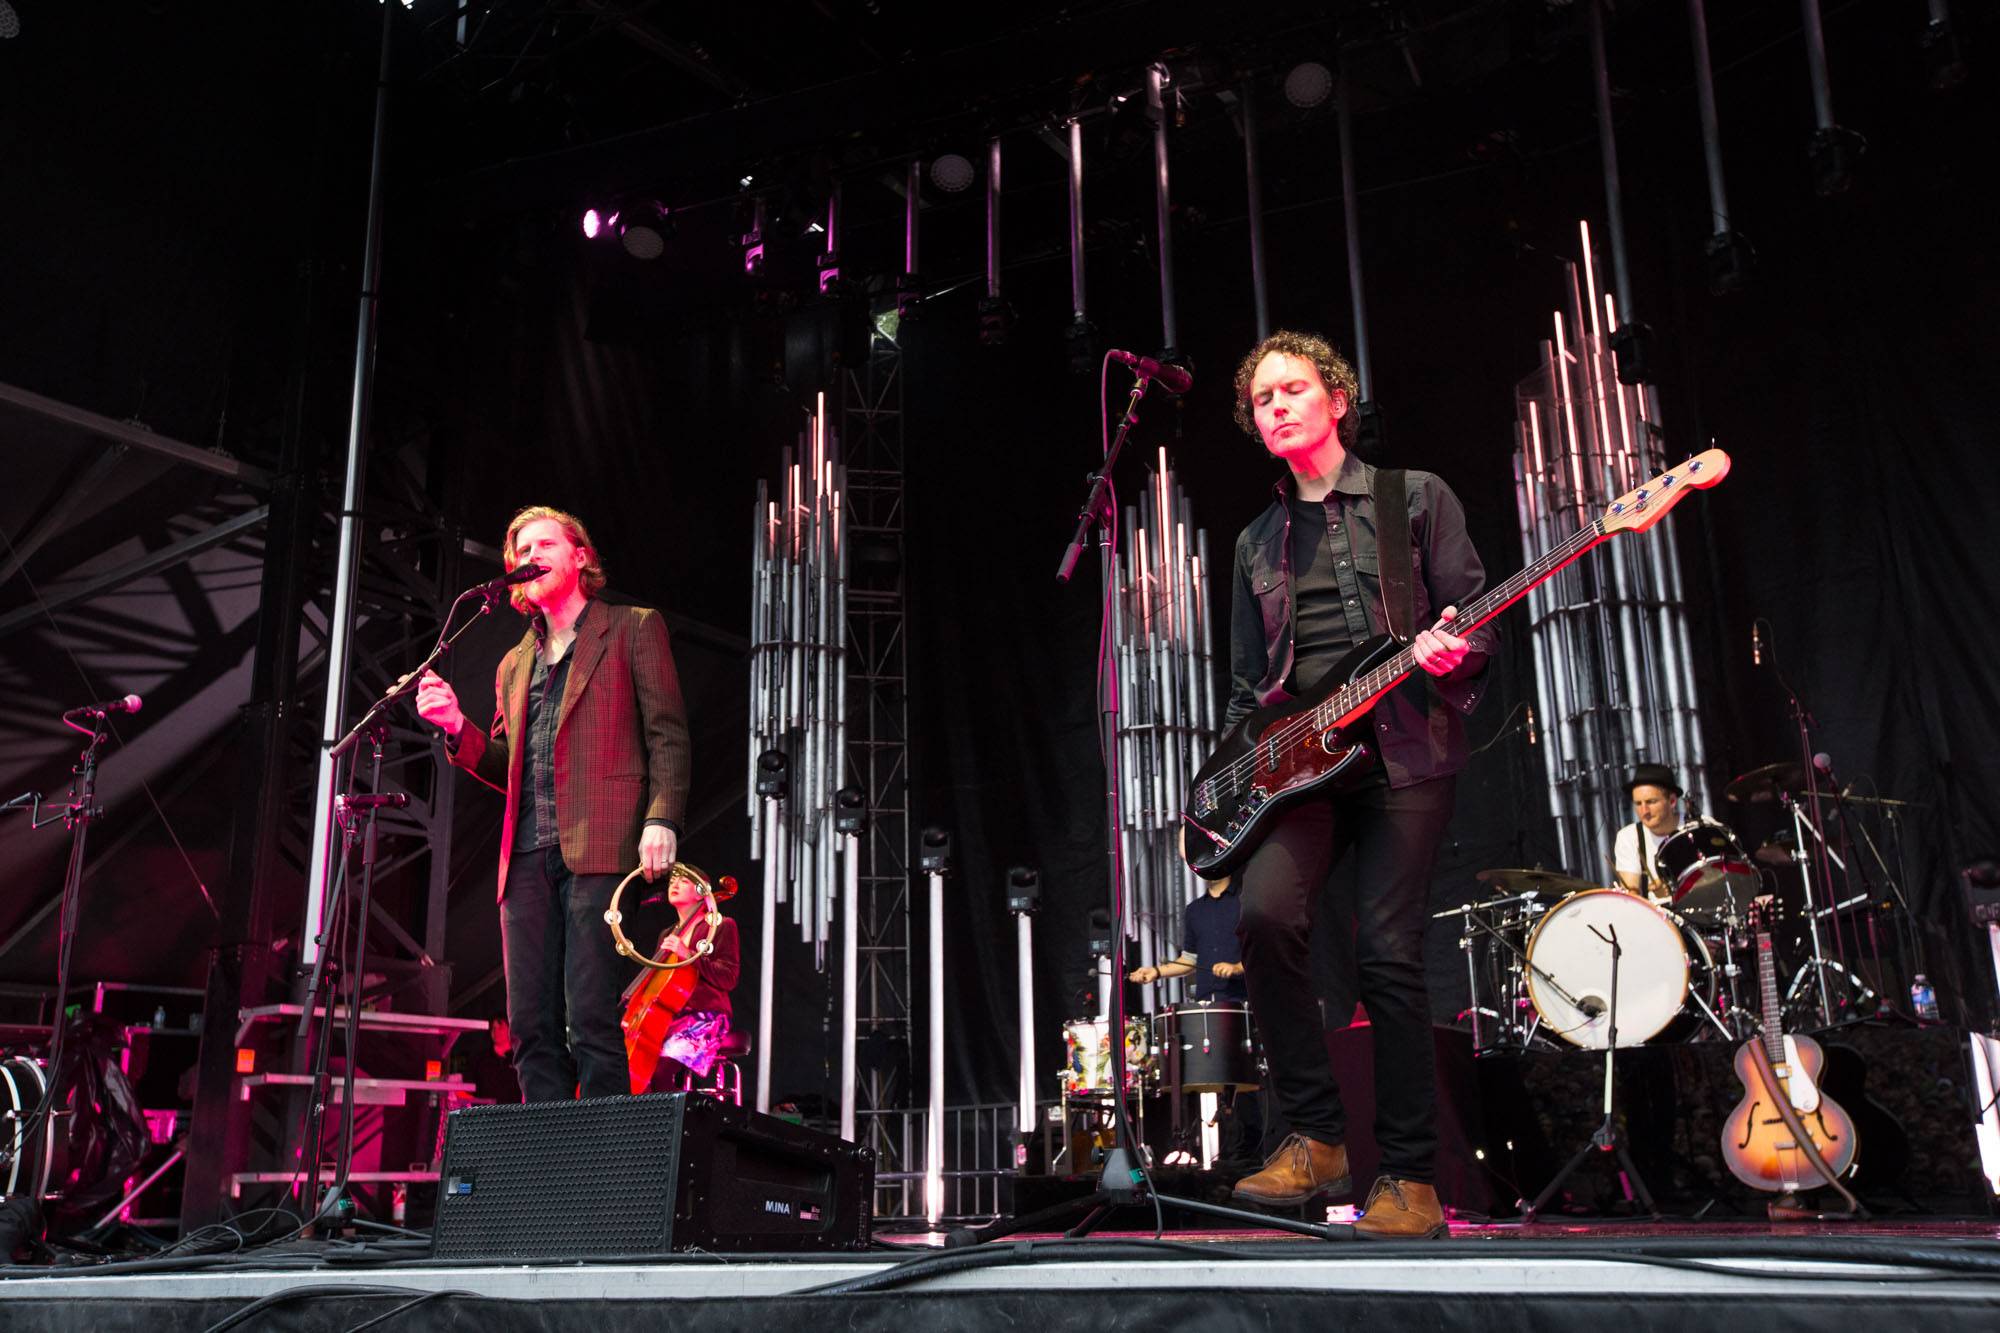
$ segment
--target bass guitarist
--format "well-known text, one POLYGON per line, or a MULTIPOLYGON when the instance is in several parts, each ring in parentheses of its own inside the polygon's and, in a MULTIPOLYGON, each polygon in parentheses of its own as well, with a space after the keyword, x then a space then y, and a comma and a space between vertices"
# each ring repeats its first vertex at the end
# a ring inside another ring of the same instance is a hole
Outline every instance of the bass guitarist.
POLYGON ((1374 773, 1356 789, 1307 799, 1279 815, 1243 867, 1240 931, 1246 980, 1268 1057, 1276 1102, 1292 1132, 1258 1172, 1236 1184, 1239 1201, 1288 1207, 1351 1191, 1344 1112, 1329 1058, 1310 968, 1309 940, 1318 897, 1335 863, 1351 853, 1357 864, 1356 951, 1360 998, 1372 1023, 1380 1174, 1356 1230, 1373 1238, 1440 1236, 1445 1229, 1433 1178, 1436 1143, 1436 1071, 1423 950, 1432 867, 1453 808, 1455 775, 1468 758, 1462 718, 1481 699, 1494 636, 1486 629, 1459 638, 1447 629, 1454 612, 1484 589, 1484 569, 1467 535, 1461 503, 1432 473, 1379 471, 1351 455, 1356 375, 1324 337, 1280 330, 1253 347, 1235 372, 1236 421, 1287 468, 1270 506, 1241 533, 1236 544, 1231 639, 1232 688, 1225 724, 1312 686, 1347 650, 1386 630, 1409 643, 1421 669, 1383 699, 1370 717, 1374 773))

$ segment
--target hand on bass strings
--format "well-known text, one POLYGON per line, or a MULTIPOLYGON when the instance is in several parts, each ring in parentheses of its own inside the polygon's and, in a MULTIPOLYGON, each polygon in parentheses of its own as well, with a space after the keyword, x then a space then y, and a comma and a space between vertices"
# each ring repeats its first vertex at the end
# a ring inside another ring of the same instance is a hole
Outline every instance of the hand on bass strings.
POLYGON ((1437 625, 1418 634, 1412 645, 1413 656, 1420 667, 1433 676, 1442 677, 1448 675, 1461 664, 1468 652, 1466 639, 1447 632, 1443 627, 1456 617, 1456 606, 1447 606, 1440 614, 1437 625))
POLYGON ((421 717, 439 727, 454 741, 466 723, 453 687, 433 672, 426 670, 419 682, 416 697, 416 708, 421 717))

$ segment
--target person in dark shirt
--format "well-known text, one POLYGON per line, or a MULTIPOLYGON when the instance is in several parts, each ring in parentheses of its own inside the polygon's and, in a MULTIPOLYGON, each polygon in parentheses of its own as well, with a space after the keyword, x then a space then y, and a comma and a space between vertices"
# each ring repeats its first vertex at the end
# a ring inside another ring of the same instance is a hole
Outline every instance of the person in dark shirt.
MULTIPOLYGON (((1181 951, 1176 959, 1153 966, 1142 966, 1129 974, 1130 981, 1146 984, 1191 973, 1190 994, 1194 1002, 1241 1006, 1248 1001, 1239 935, 1240 895, 1232 880, 1226 878, 1209 882, 1204 893, 1190 900, 1184 908, 1181 951)), ((1256 1093, 1231 1089, 1225 1094, 1219 1108, 1224 1124, 1222 1165, 1229 1169, 1262 1161, 1258 1149, 1263 1133, 1262 1108, 1256 1093)))
POLYGON ((1388 629, 1382 571, 1410 569, 1410 624, 1401 625, 1419 669, 1367 713, 1374 769, 1357 788, 1304 800, 1277 815, 1241 871, 1243 958, 1252 1006, 1270 1065, 1270 1089, 1292 1132, 1259 1171, 1236 1184, 1238 1200, 1291 1207, 1353 1188, 1344 1143, 1346 1120, 1332 1070, 1310 970, 1310 933, 1317 899, 1336 861, 1351 853, 1356 861, 1356 956, 1361 999, 1373 1025, 1377 1140, 1383 1160, 1356 1231, 1367 1237, 1419 1237, 1443 1234, 1442 1210, 1432 1183, 1436 1145, 1436 1072, 1422 949, 1430 874, 1453 807, 1454 775, 1467 758, 1462 716, 1479 700, 1492 640, 1488 633, 1453 634, 1450 620, 1485 584, 1484 569, 1466 534, 1463 511, 1448 485, 1432 474, 1411 471, 1402 477, 1411 550, 1379 550, 1376 533, 1401 531, 1395 517, 1377 514, 1377 471, 1349 453, 1356 382, 1351 366, 1322 337, 1282 330, 1259 343, 1238 367, 1236 421, 1287 467, 1270 506, 1241 533, 1236 546, 1231 638, 1232 688, 1225 725, 1312 688, 1352 648, 1388 629))
POLYGON ((733 1015, 730 993, 740 974, 740 944, 736 921, 722 916, 711 938, 699 882, 677 872, 669 880, 668 901, 680 914, 677 925, 662 935, 660 947, 677 959, 695 958, 696 985, 669 1028, 650 1087, 653 1092, 689 1091, 712 1074, 733 1015), (705 955, 699 954, 699 944, 712 939, 713 949, 705 955))
POLYGON ((1246 1001, 1249 996, 1244 984, 1238 928, 1240 898, 1229 879, 1209 882, 1206 892, 1184 906, 1181 953, 1173 960, 1132 970, 1128 979, 1141 984, 1192 974, 1190 993, 1194 1000, 1246 1001))

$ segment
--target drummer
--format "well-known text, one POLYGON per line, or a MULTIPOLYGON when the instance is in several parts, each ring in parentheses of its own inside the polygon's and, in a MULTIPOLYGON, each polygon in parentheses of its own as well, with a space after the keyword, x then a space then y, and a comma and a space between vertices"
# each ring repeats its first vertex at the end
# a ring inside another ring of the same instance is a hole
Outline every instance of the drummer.
POLYGON ((1661 843, 1682 825, 1682 792, 1673 769, 1663 764, 1643 763, 1634 767, 1627 787, 1635 821, 1619 829, 1615 839, 1613 857, 1615 874, 1620 888, 1655 898, 1670 896, 1671 888, 1658 880, 1655 859, 1661 843))
POLYGON ((1193 1000, 1247 1004, 1240 944, 1237 933, 1240 910, 1240 894, 1229 877, 1208 882, 1205 893, 1191 900, 1183 910, 1182 950, 1174 960, 1137 968, 1128 974, 1131 981, 1144 984, 1191 974, 1190 995, 1193 1000))

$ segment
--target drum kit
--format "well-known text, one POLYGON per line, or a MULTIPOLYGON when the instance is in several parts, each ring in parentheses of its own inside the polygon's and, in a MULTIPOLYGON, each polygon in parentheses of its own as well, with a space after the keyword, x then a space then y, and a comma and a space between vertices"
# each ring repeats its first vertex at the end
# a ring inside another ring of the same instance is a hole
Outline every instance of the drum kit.
MULTIPOLYGON (((1122 1065, 1113 1054, 1111 1024, 1104 1018, 1075 1018, 1064 1024, 1065 1063, 1061 1072, 1062 1116, 1065 1127, 1083 1126, 1082 1138, 1096 1148, 1108 1147, 1111 1141, 1111 1102, 1122 1078, 1123 1091, 1134 1094, 1135 1133, 1142 1143, 1147 1141, 1144 1125, 1148 1102, 1165 1096, 1171 1121, 1169 1160, 1182 1151, 1212 1162, 1217 1150, 1214 1132, 1218 1099, 1258 1090, 1264 1082, 1264 1064, 1256 1043, 1249 1009, 1239 1002, 1198 1001, 1167 1006, 1149 1018, 1135 1014, 1126 1019, 1122 1065), (1185 1114, 1191 1104, 1199 1109, 1193 1118, 1185 1114)), ((1066 1131, 1066 1142, 1076 1146, 1079 1136, 1066 1131)))
MULTIPOLYGON (((1767 765, 1730 782, 1725 795, 1738 808, 1773 804, 1783 817, 1778 831, 1751 853, 1728 824, 1706 816, 1691 818, 1661 840, 1651 861, 1648 893, 1636 893, 1541 869, 1489 869, 1476 875, 1489 896, 1434 915, 1434 919, 1458 918, 1471 1000, 1465 1015, 1476 1053, 1546 1048, 1562 1043, 1599 1051, 1609 1045, 1609 941, 1614 935, 1623 949, 1617 1008, 1617 1046, 1661 1041, 1742 1040, 1758 1027, 1749 909, 1758 897, 1772 899, 1798 966, 1783 1000, 1805 1026, 1822 1026, 1879 998, 1859 977, 1824 949, 1823 923, 1866 900, 1867 894, 1835 902, 1814 883, 1815 852, 1845 868, 1806 808, 1807 781, 1799 764, 1767 765)), ((1872 797, 1868 803, 1888 807, 1907 803, 1872 797)))

